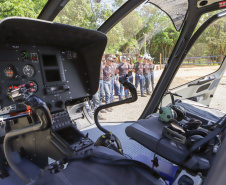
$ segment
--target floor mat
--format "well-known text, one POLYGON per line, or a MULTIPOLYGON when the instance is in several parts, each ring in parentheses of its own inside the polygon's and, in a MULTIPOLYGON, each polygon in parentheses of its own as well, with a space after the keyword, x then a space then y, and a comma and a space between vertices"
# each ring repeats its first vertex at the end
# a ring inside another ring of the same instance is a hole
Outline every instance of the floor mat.
MULTIPOLYGON (((123 151, 124 153, 132 158, 134 158, 141 154, 148 156, 152 158, 154 155, 154 153, 146 148, 135 141, 130 139, 125 133, 125 128, 130 125, 132 124, 130 123, 105 123, 101 124, 104 128, 110 131, 116 135, 120 140, 122 145, 123 151)), ((85 134, 89 133, 89 138, 91 138, 94 142, 104 133, 95 126, 97 125, 92 125, 92 126, 86 128, 81 131, 85 134)))
MULTIPOLYGON (((25 184, 15 173, 11 168, 9 169, 8 170, 8 171, 10 175, 9 177, 2 179, 0 179, 0 185, 25 185, 25 184)), ((33 179, 35 179, 38 174, 40 173, 40 169, 36 166, 32 164, 32 163, 25 159, 22 159, 23 169, 25 169, 28 175, 33 179)))

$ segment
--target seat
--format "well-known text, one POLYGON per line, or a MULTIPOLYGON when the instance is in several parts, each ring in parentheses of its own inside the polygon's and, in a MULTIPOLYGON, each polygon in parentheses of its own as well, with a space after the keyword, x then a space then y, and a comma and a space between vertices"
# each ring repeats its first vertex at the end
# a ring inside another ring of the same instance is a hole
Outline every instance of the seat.
POLYGON ((102 184, 109 185, 115 184, 120 185, 128 184, 132 185, 143 184, 157 185, 161 185, 165 184, 161 179, 157 177, 158 175, 153 169, 140 162, 129 159, 114 151, 105 147, 100 146, 91 150, 92 157, 77 157, 69 161, 66 168, 64 169, 61 168, 57 173, 52 173, 52 167, 47 169, 51 169, 51 171, 43 171, 38 177, 36 181, 29 183, 29 185, 43 185, 41 184, 50 185, 78 184, 91 185, 98 185, 102 184))
POLYGON ((177 143, 162 136, 163 127, 167 125, 165 124, 159 120, 158 115, 159 114, 153 114, 152 116, 147 119, 138 120, 136 123, 134 123, 126 128, 126 132, 127 136, 143 145, 144 146, 154 152, 166 159, 176 164, 192 171, 205 171, 209 169, 210 165, 210 161, 206 158, 200 155, 196 154, 190 157, 187 156, 188 149, 187 146, 183 145, 184 144, 177 143))

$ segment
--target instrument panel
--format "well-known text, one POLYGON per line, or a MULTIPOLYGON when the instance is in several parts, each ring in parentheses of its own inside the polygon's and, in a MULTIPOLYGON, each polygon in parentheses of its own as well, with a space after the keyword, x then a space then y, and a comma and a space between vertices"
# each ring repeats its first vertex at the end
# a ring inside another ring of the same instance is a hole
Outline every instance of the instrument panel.
POLYGON ((66 102, 85 97, 90 96, 88 87, 86 69, 85 65, 81 62, 83 59, 76 50, 74 51, 49 47, 38 46, 22 45, 17 46, 13 45, 0 46, 0 111, 0 115, 15 112, 26 110, 26 107, 22 104, 13 102, 6 92, 21 85, 29 84, 31 93, 46 102, 51 112, 62 110, 64 107, 66 102))

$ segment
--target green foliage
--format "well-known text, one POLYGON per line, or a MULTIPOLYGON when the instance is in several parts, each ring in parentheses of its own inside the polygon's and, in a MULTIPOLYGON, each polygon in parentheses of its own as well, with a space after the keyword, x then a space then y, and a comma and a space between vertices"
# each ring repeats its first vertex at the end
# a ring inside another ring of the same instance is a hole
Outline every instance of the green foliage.
MULTIPOLYGON (((161 53, 162 58, 168 58, 170 55, 181 33, 176 31, 168 16, 163 12, 153 5, 147 3, 142 5, 134 10, 114 27, 111 31, 107 33, 108 41, 106 49, 106 53, 132 53, 133 55, 144 54, 145 49, 144 48, 146 45, 146 50, 151 56, 155 58, 155 62, 158 62, 161 53)), ((106 1, 102 0, 99 4, 92 0, 70 0, 69 2, 54 20, 56 22, 95 30, 99 28, 102 24, 105 21, 123 4, 128 0, 118 0, 106 1)), ((223 18, 218 21, 213 23, 200 37, 187 55, 186 57, 218 55, 225 55, 226 47, 226 22, 223 18)), ((12 16, 16 16, 27 17, 27 9, 28 7, 29 17, 36 18, 48 0, 41 0, 37 1, 31 0, 24 1, 20 0, 9 0, 7 1, 0 1, 0 19, 12 16)), ((198 24, 198 28, 210 17, 219 11, 208 13, 202 16, 198 24)))
POLYGON ((37 17, 46 3, 48 1, 46 0, 33 1, 31 0, 24 1, 22 0, 9 0, 5 1, 0 1, 0 19, 2 19, 8 17, 16 16, 23 17, 27 17, 27 7, 28 9, 28 13, 29 17, 33 18, 37 18, 37 17))
POLYGON ((178 33, 172 25, 171 27, 169 27, 164 30, 163 30, 154 36, 153 37, 150 45, 152 52, 152 56, 153 56, 158 59, 161 53, 163 58, 168 58, 171 53, 173 48, 177 41, 179 36, 179 31, 178 33))

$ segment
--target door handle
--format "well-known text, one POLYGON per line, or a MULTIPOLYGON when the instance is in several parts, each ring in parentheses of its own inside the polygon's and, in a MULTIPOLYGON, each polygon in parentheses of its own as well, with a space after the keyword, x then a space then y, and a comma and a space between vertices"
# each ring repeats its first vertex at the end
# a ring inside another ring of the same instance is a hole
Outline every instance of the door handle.
POLYGON ((215 77, 213 77, 211 78, 199 80, 196 82, 188 84, 188 87, 192 86, 201 85, 211 81, 215 80, 215 77))

